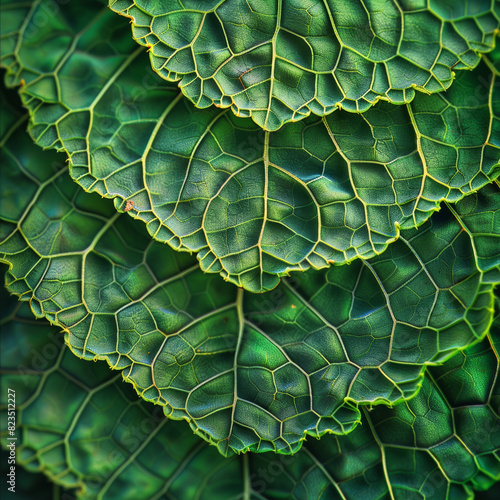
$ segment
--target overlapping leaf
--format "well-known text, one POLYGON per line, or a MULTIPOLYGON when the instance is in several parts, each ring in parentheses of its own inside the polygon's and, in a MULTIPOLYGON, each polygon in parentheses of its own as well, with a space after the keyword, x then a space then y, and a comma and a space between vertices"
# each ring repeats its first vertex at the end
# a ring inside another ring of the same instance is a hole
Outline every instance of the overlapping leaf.
MULTIPOLYGON (((2 45, 2 63, 7 69, 8 85, 24 84, 21 94, 32 115, 31 133, 41 146, 64 149, 70 156, 72 177, 87 190, 115 199, 116 206, 145 221, 151 236, 178 249, 197 252, 203 270, 220 273, 228 280, 251 291, 271 290, 288 271, 321 268, 379 254, 399 235, 399 228, 422 224, 444 199, 454 202, 468 192, 477 190, 499 174, 500 144, 498 70, 486 59, 475 72, 462 72, 448 93, 429 96, 419 93, 408 107, 379 103, 362 115, 339 111, 326 118, 311 117, 273 133, 264 132, 249 119, 237 118, 226 110, 196 110, 173 85, 157 80, 140 48, 132 53, 127 26, 121 27, 112 13, 103 12, 100 2, 88 2, 82 16, 76 2, 61 6, 40 25, 37 20, 47 9, 47 0, 38 0, 28 13, 9 1, 2 7, 18 30, 7 31, 2 45)), ((499 48, 490 57, 498 58, 499 48)))
POLYGON ((434 0, 430 1, 384 0, 361 1, 329 0, 211 0, 203 3, 197 0, 152 2, 148 0, 109 0, 110 8, 131 19, 133 36, 137 42, 148 47, 153 68, 168 81, 178 81, 183 92, 198 107, 230 107, 237 116, 251 116, 260 127, 274 131, 287 122, 300 120, 312 113, 322 116, 340 108, 353 112, 364 112, 380 99, 399 104, 410 102, 415 97, 415 90, 438 92, 448 88, 453 80, 452 68, 474 68, 479 60, 478 52, 487 52, 493 48, 495 32, 499 25, 500 7, 498 0, 434 0))
MULTIPOLYGON (((77 359, 62 346, 62 337, 41 321, 34 321, 26 303, 15 304, 2 297, 5 308, 1 335, 2 399, 10 387, 16 391, 17 404, 18 488, 26 487, 19 464, 33 471, 41 470, 53 481, 67 488, 78 488, 79 499, 162 500, 242 500, 284 499, 299 500, 326 498, 330 500, 394 498, 412 500, 429 499, 436 500, 472 498, 472 488, 483 490, 500 480, 500 386, 499 379, 500 315, 488 338, 449 360, 443 366, 431 368, 425 378, 421 392, 412 400, 391 409, 379 407, 363 412, 363 424, 346 436, 325 436, 319 441, 309 440, 296 455, 252 454, 223 458, 208 444, 198 441, 183 424, 164 419, 152 406, 140 400, 101 363, 89 364, 77 359)), ((6 425, 2 421, 1 436, 5 447, 6 425)))
MULTIPOLYGON (((492 315, 492 284, 498 280, 494 266, 500 264, 496 236, 480 237, 483 224, 498 234, 500 193, 496 184, 471 195, 455 206, 455 215, 446 207, 418 230, 405 230, 383 255, 366 262, 359 260, 350 265, 299 274, 300 279, 284 281, 275 291, 260 295, 249 293, 200 270, 194 259, 148 238, 142 225, 123 215, 114 213, 108 201, 86 193, 67 176, 67 168, 36 146, 22 132, 19 125, 7 131, 2 143, 0 258, 11 265, 7 280, 10 290, 29 301, 37 317, 45 317, 68 331, 67 341, 75 354, 88 359, 106 358, 113 368, 121 369, 143 397, 163 406, 169 417, 188 419, 193 429, 217 445, 222 453, 274 450, 290 454, 298 449, 306 433, 317 437, 326 432, 347 433, 360 421, 356 403, 390 404, 413 396, 421 383, 424 364, 439 362, 486 334, 492 315), (462 230, 460 212, 466 213, 471 231, 462 230), (483 256, 479 270, 475 255, 483 256)), ((17 121, 7 116, 5 123, 17 121)), ((9 113, 6 103, 1 112, 9 113)))
MULTIPOLYGON (((410 214, 396 222, 403 225, 402 236, 382 257, 285 281, 272 293, 258 297, 202 275, 193 261, 152 242, 127 217, 114 214, 105 202, 80 191, 68 178, 58 155, 42 154, 21 134, 22 119, 1 106, 2 184, 0 258, 11 265, 8 280, 11 290, 30 302, 32 311, 67 329, 66 340, 78 355, 89 359, 106 358, 147 399, 162 405, 169 417, 188 419, 193 429, 228 455, 246 450, 296 452, 306 434, 352 433, 306 444, 293 458, 265 454, 223 459, 203 442, 196 443, 186 426, 149 415, 146 403, 133 399, 107 369, 95 370, 60 349, 62 340, 48 335, 48 327, 28 320, 28 305, 18 305, 4 324, 10 334, 1 351, 8 369, 1 381, 20 389, 21 463, 45 472, 64 487, 80 487, 80 498, 273 498, 469 498, 473 488, 484 489, 500 479, 500 392, 498 378, 498 325, 482 343, 466 347, 489 330, 493 285, 499 282, 500 192, 494 183, 459 201, 463 191, 476 190, 495 176, 498 104, 493 97, 500 53, 496 51, 483 65, 481 88, 464 79, 456 90, 466 111, 460 123, 460 140, 486 129, 479 112, 488 108, 488 135, 481 145, 454 146, 459 157, 480 149, 480 156, 455 165, 484 173, 484 163, 491 166, 488 176, 474 175, 462 186, 442 184, 450 203, 417 231, 409 226, 422 223, 438 204, 410 214), (465 347, 443 365, 423 372, 424 364, 441 362, 465 347), (394 409, 371 404, 400 402, 394 409), (474 88, 474 102, 463 99, 474 88)), ((39 137, 89 160, 92 133, 105 137, 109 121, 96 113, 101 97, 113 88, 120 95, 109 106, 125 115, 130 126, 128 103, 114 81, 109 83, 108 63, 114 66, 119 80, 124 74, 119 28, 104 44, 95 34, 107 26, 95 3, 81 18, 68 21, 66 8, 41 0, 32 4, 6 2, 11 20, 25 19, 17 31, 2 31, 2 56, 9 66, 9 83, 25 85, 24 100, 34 116, 40 118, 39 137), (90 67, 91 91, 78 94, 78 71, 65 68, 69 60, 83 72, 90 67), (57 138, 47 129, 55 115, 63 118, 66 137, 57 138), (61 106, 69 95, 73 104, 80 99, 90 121, 82 126, 82 107, 61 106), (48 47, 50 58, 33 56, 48 47)), ((263 135, 265 180, 277 166, 269 161, 271 134, 263 135)), ((152 87, 134 92, 134 110, 151 90, 161 103, 161 87, 152 87)), ((245 282, 252 290, 272 287, 260 277, 262 270, 245 282)), ((425 141, 417 133, 417 148, 422 159, 425 141)), ((156 114, 152 100, 148 107, 153 124, 156 114)), ((429 117, 428 128, 439 135, 439 130, 429 117)), ((127 147, 134 147, 133 134, 126 136, 127 147)), ((112 139, 123 138, 117 126, 112 139)))

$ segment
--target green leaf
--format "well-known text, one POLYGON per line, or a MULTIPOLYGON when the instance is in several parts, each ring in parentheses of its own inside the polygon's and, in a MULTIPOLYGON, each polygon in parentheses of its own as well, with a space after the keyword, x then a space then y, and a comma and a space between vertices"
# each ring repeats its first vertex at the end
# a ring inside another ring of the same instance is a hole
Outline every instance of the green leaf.
MULTIPOLYGON (((308 442, 299 453, 290 459, 296 461, 286 466, 291 473, 272 477, 271 485, 260 482, 275 493, 264 498, 365 498, 369 499, 390 498, 413 500, 426 499, 473 499, 472 488, 482 491, 500 481, 500 386, 499 379, 500 335, 500 300, 497 299, 497 316, 488 338, 453 357, 441 366, 428 368, 421 390, 416 397, 393 408, 379 406, 370 411, 364 407, 362 425, 346 436, 322 438, 319 442, 308 442)), ((261 463, 259 469, 268 472, 276 469, 261 463)), ((267 455, 256 458, 264 462, 267 455)))
MULTIPOLYGON (((34 321, 27 305, 2 296, 3 310, 2 330, 2 399, 8 387, 16 391, 17 413, 17 487, 27 487, 20 465, 31 471, 42 471, 54 482, 67 488, 78 488, 78 499, 163 500, 261 500, 265 499, 318 500, 323 497, 331 500, 392 498, 445 500, 472 498, 472 487, 482 490, 500 480, 500 387, 499 383, 500 313, 487 339, 427 372, 420 393, 410 401, 391 408, 378 407, 363 411, 363 424, 346 436, 324 436, 320 441, 308 440, 296 455, 252 454, 223 458, 208 444, 198 441, 182 423, 165 420, 155 407, 137 399, 128 387, 102 363, 90 364, 77 359, 62 345, 62 339, 55 329, 40 321, 34 321)), ((2 445, 6 444, 6 424, 3 420, 1 428, 2 445)), ((5 416, 6 399, 0 407, 5 416)))
MULTIPOLYGON (((500 280, 492 266, 500 263, 495 247, 497 238, 478 238, 481 219, 490 225, 491 212, 499 214, 500 194, 494 184, 473 195, 479 209, 473 231, 463 231, 460 219, 461 204, 456 205, 455 214, 445 207, 420 228, 405 230, 384 254, 371 260, 296 275, 268 294, 252 294, 220 280, 216 275, 204 275, 193 258, 147 238, 143 225, 122 214, 114 214, 108 201, 86 193, 68 177, 66 167, 35 145, 21 132, 19 122, 2 140, 0 259, 10 264, 7 281, 10 291, 29 301, 36 317, 45 317, 67 331, 66 340, 75 354, 86 359, 106 359, 113 368, 124 370, 124 376, 145 399, 163 406, 168 417, 188 420, 195 431, 218 446, 222 453, 275 450, 285 454, 297 451, 306 433, 318 437, 326 432, 345 433, 353 429, 359 420, 358 404, 392 404, 414 395, 421 383, 425 364, 438 363, 485 335, 492 319, 492 285, 500 280), (489 257, 482 261, 482 271, 477 268, 476 253, 489 257), (489 215, 482 207, 488 199, 489 215)), ((3 104, 0 111, 9 117, 9 105, 3 104)), ((465 205, 468 221, 475 211, 465 205)))
POLYGON ((494 46, 494 37, 499 25, 500 7, 498 0, 469 1, 463 0, 440 0, 347 2, 343 0, 284 0, 268 2, 261 0, 229 0, 152 2, 148 0, 109 0, 111 9, 131 19, 133 38, 149 49, 152 68, 168 81, 177 81, 184 94, 199 108, 211 106, 230 108, 236 115, 250 117, 263 129, 274 131, 287 122, 302 120, 311 113, 322 116, 341 108, 350 112, 363 113, 380 99, 399 104, 411 102, 416 90, 432 93, 448 89, 453 81, 453 69, 471 69, 479 63, 479 52, 489 52, 494 46))
MULTIPOLYGON (((195 110, 175 87, 150 76, 137 80, 149 66, 140 49, 132 53, 126 27, 121 27, 112 13, 103 11, 100 3, 88 3, 83 16, 74 2, 63 6, 40 27, 36 21, 49 5, 45 0, 35 4, 29 15, 19 14, 19 23, 24 20, 15 49, 2 46, 2 64, 8 68, 6 80, 10 86, 25 81, 20 93, 32 116, 31 133, 40 145, 65 150, 70 157, 72 177, 86 189, 114 199, 117 209, 123 211, 129 202, 129 214, 144 221, 152 237, 184 251, 197 252, 202 268, 253 292, 273 289, 289 271, 340 264, 382 253, 402 228, 422 224, 443 200, 456 201, 469 191, 475 191, 499 174, 500 144, 498 73, 486 61, 474 72, 463 72, 447 94, 418 95, 408 107, 380 103, 362 115, 340 111, 325 119, 313 117, 274 133, 264 132, 250 120, 237 118, 225 110, 195 110)), ((2 8, 9 14, 9 4, 2 8)))

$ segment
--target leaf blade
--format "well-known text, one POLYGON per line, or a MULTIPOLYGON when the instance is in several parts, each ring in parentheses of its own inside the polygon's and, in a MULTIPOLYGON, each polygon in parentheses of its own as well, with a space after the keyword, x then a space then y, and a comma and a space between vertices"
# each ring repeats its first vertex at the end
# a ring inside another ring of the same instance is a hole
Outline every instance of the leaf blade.
POLYGON ((333 0, 318 3, 309 1, 266 3, 227 0, 203 5, 174 3, 170 5, 159 5, 141 1, 110 0, 109 5, 112 10, 131 20, 133 37, 138 44, 148 47, 152 67, 167 81, 177 81, 184 94, 198 107, 229 107, 237 116, 249 116, 262 128, 273 132, 286 123, 303 119, 311 114, 323 116, 341 108, 353 112, 364 112, 381 99, 400 105, 412 101, 416 90, 431 93, 448 89, 453 81, 453 68, 472 69, 479 61, 479 52, 489 52, 494 46, 494 32, 498 25, 498 5, 486 2, 470 11, 466 2, 455 2, 452 8, 447 2, 416 3, 411 5, 406 2, 372 2, 367 5, 347 4, 333 0))

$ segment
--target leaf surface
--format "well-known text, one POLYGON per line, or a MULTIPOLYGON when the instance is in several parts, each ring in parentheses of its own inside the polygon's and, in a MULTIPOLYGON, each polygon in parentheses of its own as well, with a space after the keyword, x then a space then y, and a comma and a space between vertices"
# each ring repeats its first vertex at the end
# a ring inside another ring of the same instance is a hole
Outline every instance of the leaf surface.
POLYGON ((2 48, 2 64, 7 67, 7 84, 21 84, 22 99, 31 112, 31 133, 40 146, 65 150, 70 158, 72 177, 85 189, 113 199, 119 211, 129 207, 129 214, 144 221, 152 237, 177 249, 197 252, 203 271, 221 274, 225 279, 255 293, 276 287, 281 277, 292 271, 322 268, 380 254, 398 237, 400 227, 420 226, 445 200, 454 202, 498 176, 500 156, 498 71, 486 61, 474 72, 463 72, 447 94, 419 95, 406 107, 381 102, 362 115, 341 111, 325 118, 312 117, 272 133, 263 131, 249 119, 237 118, 225 109, 196 110, 175 87, 150 74, 138 80, 148 63, 139 48, 134 53, 124 27, 98 3, 89 3, 84 17, 75 12, 75 4, 65 5, 40 28, 35 23, 47 2, 42 1, 25 17, 15 49, 2 48))
POLYGON ((133 38, 149 49, 152 68, 168 81, 177 81, 184 94, 199 108, 214 106, 232 109, 237 116, 250 116, 263 129, 274 131, 287 122, 300 120, 311 114, 322 116, 340 108, 357 113, 364 112, 380 99, 397 104, 408 103, 415 97, 416 90, 432 93, 448 89, 453 81, 453 69, 472 69, 479 61, 479 53, 492 50, 500 16, 500 4, 497 0, 471 1, 464 0, 398 1, 291 0, 265 1, 228 0, 152 2, 148 0, 109 0, 111 9, 131 19, 133 38))
MULTIPOLYGON (((500 280, 494 266, 500 264, 496 237, 479 239, 481 220, 499 225, 500 193, 495 184, 473 194, 478 214, 470 231, 463 230, 460 215, 464 201, 457 204, 454 213, 445 207, 419 229, 403 230, 400 238, 382 255, 367 261, 299 274, 268 294, 252 294, 201 271, 193 258, 147 238, 144 227, 123 214, 115 213, 109 202, 84 192, 70 178, 55 152, 43 152, 22 133, 23 124, 4 103, 5 123, 15 122, 2 139, 0 259, 10 265, 7 281, 10 291, 29 301, 36 317, 45 317, 67 331, 67 341, 74 353, 86 359, 106 359, 113 368, 121 370, 143 398, 163 406, 166 414, 175 419, 187 419, 198 433, 218 446, 222 453, 272 450, 290 454, 299 448, 306 433, 318 437, 326 432, 342 434, 351 431, 360 419, 357 404, 392 404, 413 396, 421 384, 425 364, 440 362, 486 334, 492 318, 492 285, 500 280), (486 256, 478 269, 476 254, 486 256)), ((467 220, 471 221, 476 209, 466 205, 467 220)))
MULTIPOLYGON (((34 321, 27 305, 2 296, 2 398, 8 387, 15 389, 17 402, 18 490, 29 485, 19 466, 31 471, 43 471, 52 481, 66 488, 78 489, 77 498, 84 500, 110 499, 131 500, 239 500, 271 500, 368 499, 448 500, 472 498, 472 489, 483 490, 500 481, 500 388, 499 384, 500 312, 487 338, 437 367, 432 367, 425 376, 422 390, 414 399, 393 408, 376 407, 369 411, 363 409, 362 425, 346 436, 326 435, 320 441, 308 440, 296 455, 249 454, 224 458, 206 443, 198 440, 183 423, 166 420, 156 408, 134 397, 133 391, 102 363, 92 364, 76 359, 65 346, 56 329, 39 320, 34 321)), ((2 446, 6 444, 6 423, 2 420, 1 431, 2 446)), ((5 411, 6 400, 2 399, 0 408, 5 411)))

